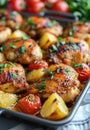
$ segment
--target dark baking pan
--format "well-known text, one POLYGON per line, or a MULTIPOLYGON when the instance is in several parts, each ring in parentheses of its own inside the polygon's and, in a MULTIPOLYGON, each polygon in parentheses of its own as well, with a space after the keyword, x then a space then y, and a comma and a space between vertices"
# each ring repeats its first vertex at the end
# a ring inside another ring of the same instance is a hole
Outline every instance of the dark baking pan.
MULTIPOLYGON (((48 126, 58 126, 66 124, 71 121, 78 109, 80 105, 84 105, 85 104, 90 103, 90 101, 87 100, 85 103, 84 100, 83 100, 85 96, 86 95, 88 90, 90 86, 90 79, 89 79, 86 84, 82 91, 80 93, 78 97, 76 98, 75 103, 72 108, 72 109, 69 114, 68 117, 67 117, 64 119, 57 121, 52 121, 47 119, 43 119, 43 118, 30 115, 19 112, 14 111, 7 109, 1 108, 0 111, 0 115, 8 115, 13 117, 17 117, 21 119, 23 119, 27 121, 40 124, 48 126)), ((51 17, 51 18, 55 20, 59 20, 59 22, 65 22, 67 25, 67 23, 71 23, 77 20, 77 18, 71 14, 64 14, 64 15, 61 13, 59 13, 60 15, 66 17, 62 19, 56 19, 55 17, 51 17)), ((45 16, 48 16, 50 18, 51 12, 45 12, 44 13, 37 15, 39 16, 43 16, 41 17, 45 16)), ((30 16, 30 14, 26 13, 24 11, 23 15, 27 17, 30 16)), ((54 12, 52 12, 56 14, 58 13, 54 12)), ((31 16, 32 15, 33 15, 32 13, 31 16)))
POLYGON ((10 110, 2 108, 0 110, 0 114, 1 114, 17 117, 23 119, 27 121, 34 122, 32 123, 37 123, 48 126, 55 126, 53 127, 63 125, 71 121, 78 109, 80 105, 84 105, 85 104, 90 103, 90 101, 87 101, 82 103, 83 100, 90 86, 90 79, 89 79, 86 84, 84 88, 81 92, 80 94, 76 99, 75 103, 72 108, 71 112, 69 113, 68 117, 67 117, 64 119, 57 121, 53 121, 45 119, 39 117, 33 116, 19 112, 17 112, 10 110))

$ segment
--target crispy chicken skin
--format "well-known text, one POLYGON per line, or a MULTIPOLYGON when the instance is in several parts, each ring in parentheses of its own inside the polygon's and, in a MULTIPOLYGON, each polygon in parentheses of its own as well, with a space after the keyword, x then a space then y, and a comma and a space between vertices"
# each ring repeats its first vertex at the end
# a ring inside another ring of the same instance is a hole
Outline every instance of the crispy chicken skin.
POLYGON ((80 91, 79 90, 80 83, 78 79, 78 75, 76 71, 71 67, 67 65, 61 63, 61 64, 56 65, 52 65, 50 66, 46 76, 45 78, 35 84, 30 86, 29 92, 32 93, 36 93, 41 94, 39 95, 43 98, 46 98, 51 94, 55 92, 59 94, 64 100, 66 102, 70 102, 74 100, 77 95, 78 95, 80 91))
POLYGON ((68 65, 72 65, 74 63, 84 63, 82 62, 86 63, 90 62, 90 56, 89 47, 88 45, 85 41, 78 39, 69 37, 67 38, 63 41, 58 42, 55 47, 55 45, 52 45, 49 49, 48 58, 49 56, 49 62, 54 63, 64 63, 68 65))
POLYGON ((8 62, 3 62, 1 63, 0 64, 0 90, 4 91, 5 92, 12 93, 16 93, 24 90, 28 88, 28 85, 26 81, 24 69, 23 68, 20 64, 8 62))
POLYGON ((9 27, 5 27, 3 26, 1 27, 0 25, 0 44, 4 42, 8 39, 11 34, 12 31, 11 30, 9 27))
POLYGON ((62 30, 63 30, 62 26, 59 24, 57 23, 59 22, 51 21, 51 20, 47 18, 39 17, 31 16, 33 17, 28 18, 26 23, 25 26, 22 27, 22 30, 28 33, 31 37, 35 37, 37 34, 39 38, 43 33, 48 32, 49 32, 55 35, 56 36, 58 36, 62 34, 62 30))
POLYGON ((82 39, 86 39, 88 36, 89 33, 90 35, 90 23, 85 22, 87 23, 79 22, 75 22, 75 23, 64 31, 64 37, 69 36, 71 36, 82 39))
POLYGON ((35 41, 31 39, 26 40, 22 39, 10 39, 12 40, 8 40, 4 45, 4 53, 7 59, 7 60, 17 62, 23 64, 28 64, 32 61, 37 59, 38 60, 42 59, 42 53, 40 48, 36 42, 35 44, 35 41))

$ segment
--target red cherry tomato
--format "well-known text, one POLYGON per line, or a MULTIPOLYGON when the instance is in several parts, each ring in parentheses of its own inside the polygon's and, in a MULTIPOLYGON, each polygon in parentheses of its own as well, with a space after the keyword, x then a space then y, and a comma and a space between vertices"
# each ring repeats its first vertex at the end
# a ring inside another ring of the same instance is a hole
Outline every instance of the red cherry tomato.
POLYGON ((59 0, 42 0, 43 2, 54 3, 58 1, 59 0))
POLYGON ((18 108, 23 112, 29 114, 34 114, 40 110, 41 106, 41 102, 39 96, 33 94, 29 94, 29 95, 20 99, 17 104, 18 108))
POLYGON ((48 68, 48 65, 46 61, 42 60, 40 61, 35 61, 29 64, 29 68, 28 66, 29 70, 44 68, 48 68))
POLYGON ((60 0, 58 1, 54 3, 53 2, 53 7, 50 9, 52 10, 64 12, 67 13, 65 12, 69 12, 69 6, 67 2, 63 0, 60 0))
POLYGON ((79 76, 78 78, 80 81, 84 81, 88 80, 88 79, 90 76, 90 69, 88 65, 84 63, 82 64, 75 64, 73 65, 74 69, 78 72, 79 76))
POLYGON ((31 13, 38 13, 44 9, 45 7, 44 3, 40 1, 41 2, 36 2, 28 0, 27 1, 27 11, 31 13))
POLYGON ((7 5, 7 8, 10 10, 14 10, 20 12, 24 10, 26 6, 26 4, 24 0, 10 0, 7 5))

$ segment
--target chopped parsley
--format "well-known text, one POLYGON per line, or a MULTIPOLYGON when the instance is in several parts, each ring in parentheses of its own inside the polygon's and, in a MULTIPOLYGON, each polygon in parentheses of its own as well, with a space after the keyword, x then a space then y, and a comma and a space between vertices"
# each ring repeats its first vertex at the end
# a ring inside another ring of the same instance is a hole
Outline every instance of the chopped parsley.
POLYGON ((29 38, 28 34, 27 36, 26 34, 24 37, 23 35, 23 40, 28 40, 29 38))
POLYGON ((0 75, 3 71, 3 69, 0 69, 0 75))
POLYGON ((46 54, 46 52, 43 48, 42 50, 41 48, 42 54, 46 54))
POLYGON ((56 73, 58 73, 63 69, 61 67, 56 69, 56 73))
POLYGON ((70 69, 69 68, 65 68, 65 72, 67 75, 70 74, 70 69))
POLYGON ((48 72, 48 73, 50 76, 52 80, 54 77, 54 72, 50 70, 48 72))
POLYGON ((40 92, 44 91, 43 90, 46 86, 46 82, 45 79, 39 87, 38 85, 39 91, 40 92))
POLYGON ((20 54, 24 54, 26 52, 26 48, 23 46, 22 46, 18 49, 20 49, 20 54))
POLYGON ((9 64, 0 64, 0 69, 6 68, 9 67, 9 64))
POLYGON ((55 45, 51 45, 53 46, 48 50, 51 52, 57 52, 58 50, 56 46, 55 45))
POLYGON ((18 78, 17 77, 17 74, 12 73, 11 77, 14 79, 18 78))
POLYGON ((30 97, 28 98, 30 101, 34 101, 36 99, 34 97, 30 97))
POLYGON ((10 43, 9 46, 10 47, 14 49, 17 47, 13 44, 15 43, 10 43))
POLYGON ((77 26, 73 26, 72 29, 70 29, 68 33, 70 37, 71 36, 72 36, 74 32, 77 28, 77 26))
POLYGON ((0 50, 1 52, 4 51, 4 46, 0 46, 0 50))
POLYGON ((15 66, 15 64, 9 61, 8 64, 9 64, 13 66, 15 66))
POLYGON ((74 63, 73 65, 72 63, 72 67, 73 67, 76 68, 74 67, 83 68, 83 65, 79 63, 79 64, 74 63))
POLYGON ((72 44, 70 47, 74 50, 80 49, 79 48, 76 44, 72 44))
POLYGON ((28 17, 27 22, 32 28, 35 28, 35 25, 33 19, 29 18, 28 17))
POLYGON ((0 64, 0 72, 1 74, 4 70, 4 68, 8 68, 10 65, 10 63, 5 63, 7 64, 0 64))
POLYGON ((62 37, 58 37, 58 41, 62 41, 64 39, 62 37))
POLYGON ((53 27, 53 23, 52 22, 48 22, 48 27, 53 27))

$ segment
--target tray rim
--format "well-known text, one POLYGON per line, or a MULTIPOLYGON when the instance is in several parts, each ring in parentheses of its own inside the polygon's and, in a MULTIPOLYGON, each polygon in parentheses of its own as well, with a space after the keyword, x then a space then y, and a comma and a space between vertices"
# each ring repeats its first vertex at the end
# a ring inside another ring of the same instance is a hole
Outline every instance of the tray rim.
POLYGON ((68 123, 72 120, 78 109, 81 104, 81 103, 85 96, 90 86, 90 80, 89 78, 85 86, 82 91, 81 91, 79 95, 76 99, 75 103, 71 111, 67 117, 61 120, 55 121, 50 120, 35 116, 26 114, 24 113, 11 110, 3 108, 0 108, 0 115, 4 115, 2 114, 7 115, 8 115, 17 117, 21 119, 23 119, 27 121, 34 122, 32 123, 37 123, 47 126, 52 126, 53 127, 63 125, 68 123))

